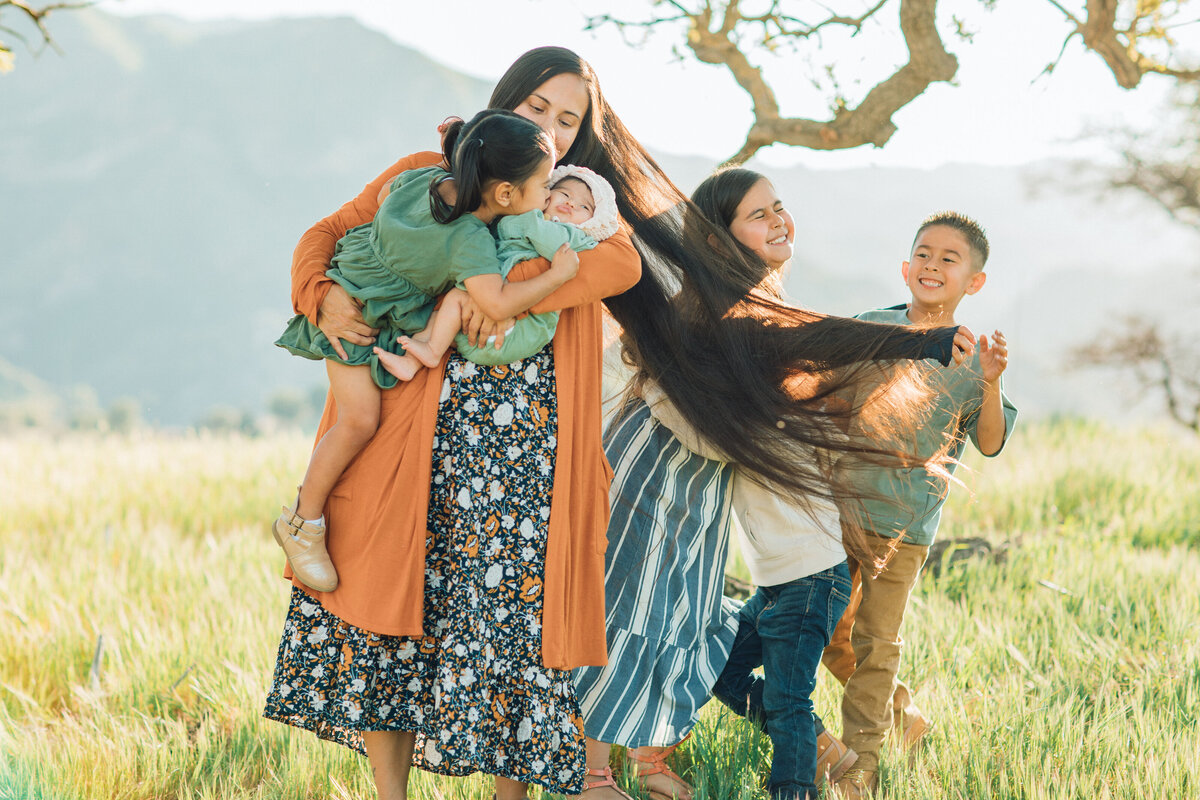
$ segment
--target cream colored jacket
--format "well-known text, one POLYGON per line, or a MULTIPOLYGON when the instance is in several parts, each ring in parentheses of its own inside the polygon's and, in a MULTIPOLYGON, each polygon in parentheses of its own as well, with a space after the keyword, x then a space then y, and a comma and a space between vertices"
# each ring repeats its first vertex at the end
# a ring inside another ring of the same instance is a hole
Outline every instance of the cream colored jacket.
MULTIPOLYGON (((815 499, 811 501, 811 512, 800 507, 736 469, 733 480, 732 501, 737 522, 737 535, 753 581, 757 586, 773 586, 809 576, 830 568, 845 560, 838 509, 831 501, 815 499)), ((711 460, 728 461, 726 457, 700 436, 685 419, 656 384, 648 381, 641 392, 655 419, 670 430, 679 442, 693 452, 711 460)))

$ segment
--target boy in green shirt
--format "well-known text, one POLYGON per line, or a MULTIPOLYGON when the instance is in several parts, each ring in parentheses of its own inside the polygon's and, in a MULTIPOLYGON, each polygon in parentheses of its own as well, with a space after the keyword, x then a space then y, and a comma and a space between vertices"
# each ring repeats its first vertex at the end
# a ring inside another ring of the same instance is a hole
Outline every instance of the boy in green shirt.
MULTIPOLYGON (((923 733, 927 723, 912 703, 907 687, 896 679, 902 644, 900 629, 905 608, 936 532, 948 488, 945 480, 919 467, 910 469, 866 469, 854 479, 863 489, 864 499, 858 512, 878 558, 890 554, 885 569, 876 579, 861 580, 861 566, 849 560, 855 583, 852 600, 822 660, 846 687, 842 703, 844 743, 859 755, 852 768, 836 783, 840 798, 863 798, 878 787, 878 749, 892 724, 909 744, 923 733)), ((959 366, 945 367, 926 361, 933 398, 924 424, 896 447, 928 459, 947 449, 953 460, 945 468, 952 473, 968 437, 983 456, 995 456, 1001 451, 1018 413, 1001 389, 1001 377, 1007 365, 1008 353, 1004 336, 998 329, 990 340, 980 335, 975 355, 959 366)), ((981 291, 987 277, 983 269, 990 251, 984 230, 975 222, 959 213, 945 212, 927 218, 919 227, 908 261, 903 262, 902 274, 911 294, 910 303, 860 314, 860 320, 923 326, 955 325, 954 312, 964 296, 981 291)))

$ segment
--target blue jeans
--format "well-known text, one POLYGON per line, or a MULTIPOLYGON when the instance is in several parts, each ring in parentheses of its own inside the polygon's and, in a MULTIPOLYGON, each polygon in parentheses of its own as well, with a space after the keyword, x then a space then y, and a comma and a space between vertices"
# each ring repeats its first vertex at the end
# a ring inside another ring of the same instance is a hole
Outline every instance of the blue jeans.
POLYGON ((774 748, 768 789, 773 800, 816 799, 816 725, 821 724, 814 713, 811 698, 822 653, 849 600, 850 578, 847 564, 843 562, 827 570, 780 585, 759 588, 741 610, 738 631, 729 660, 715 686, 714 695, 737 713, 765 726, 774 748), (760 677, 751 671, 761 665, 765 674, 760 677))

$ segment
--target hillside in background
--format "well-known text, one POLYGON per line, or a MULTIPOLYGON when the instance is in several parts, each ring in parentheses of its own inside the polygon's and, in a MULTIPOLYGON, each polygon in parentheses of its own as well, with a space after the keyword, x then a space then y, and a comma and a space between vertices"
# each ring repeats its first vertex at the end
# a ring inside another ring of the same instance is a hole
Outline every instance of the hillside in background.
MULTIPOLYGON (((0 357, 23 376, 66 397, 79 385, 93 386, 101 404, 135 396, 149 421, 189 425, 217 404, 258 411, 285 386, 304 390, 323 381, 321 369, 270 346, 290 314, 288 274, 292 250, 301 233, 403 154, 436 146, 435 124, 450 113, 469 114, 485 105, 491 84, 458 74, 346 18, 200 24, 159 17, 123 18, 83 11, 56 18, 54 34, 66 55, 47 53, 0 80, 0 262, 7 301, 0 319, 0 357)), ((1133 403, 1109 375, 1062 373, 1069 348, 1101 332, 1115 315, 1137 310, 1169 315, 1195 307, 1200 295, 1196 239, 1137 197, 1099 203, 1058 165, 1006 168, 954 165, 932 170, 865 169, 834 171, 766 168, 796 217, 798 241, 788 288, 800 303, 847 314, 904 300, 898 269, 919 220, 931 211, 952 207, 978 217, 991 233, 993 253, 986 290, 964 303, 960 320, 983 332, 1002 327, 1012 346, 1011 392, 1023 411, 1116 414, 1133 403)), ((714 165, 706 160, 655 154, 680 186, 690 190, 714 165)), ((681 128, 679 150, 687 151, 686 121, 668 120, 681 128)))

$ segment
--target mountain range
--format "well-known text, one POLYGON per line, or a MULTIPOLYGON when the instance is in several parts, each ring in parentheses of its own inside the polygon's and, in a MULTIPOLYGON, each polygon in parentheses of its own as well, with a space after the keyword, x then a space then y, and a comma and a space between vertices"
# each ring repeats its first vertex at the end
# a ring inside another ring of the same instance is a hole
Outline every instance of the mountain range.
MULTIPOLYGON (((323 370, 271 346, 291 312, 288 287, 291 252, 300 235, 402 155, 437 147, 436 123, 449 114, 469 115, 486 104, 491 84, 451 70, 345 17, 198 24, 167 17, 118 17, 91 10, 54 17, 54 36, 63 51, 25 60, 0 82, 0 259, 5 299, 0 322, 0 388, 4 397, 26 385, 63 394, 91 386, 101 403, 133 396, 150 422, 189 425, 217 404, 260 411, 272 395, 289 386, 305 391, 323 381, 323 370)), ((1017 167, 950 165, 931 170, 863 169, 830 171, 764 167, 797 220, 797 247, 787 286, 796 301, 825 312, 852 313, 905 300, 899 269, 918 221, 930 212, 950 207, 978 217, 990 231, 993 252, 986 289, 963 303, 961 321, 982 332, 1004 329, 1012 351, 1009 390, 1024 412, 1115 415, 1150 408, 1114 373, 1069 372, 1071 347, 1103 335, 1117 317, 1132 312, 1185 316, 1200 295, 1195 236, 1138 197, 1102 198, 1079 172, 1058 163, 1017 167)), ((688 191, 716 165, 708 159, 654 153, 677 184, 688 191)), ((674 120, 685 152, 687 121, 674 120)))

